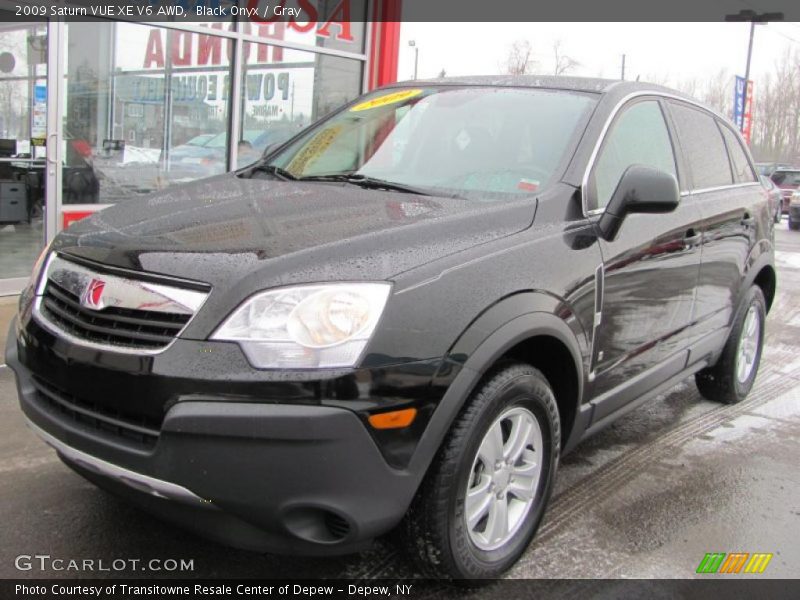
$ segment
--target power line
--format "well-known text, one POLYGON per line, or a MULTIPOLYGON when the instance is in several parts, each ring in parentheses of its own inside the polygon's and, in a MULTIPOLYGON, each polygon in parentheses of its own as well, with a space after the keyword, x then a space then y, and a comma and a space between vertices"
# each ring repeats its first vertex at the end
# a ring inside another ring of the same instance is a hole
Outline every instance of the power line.
POLYGON ((800 40, 792 37, 787 34, 776 29, 772 27, 768 27, 766 30, 778 35, 791 42, 796 44, 800 44, 800 40))

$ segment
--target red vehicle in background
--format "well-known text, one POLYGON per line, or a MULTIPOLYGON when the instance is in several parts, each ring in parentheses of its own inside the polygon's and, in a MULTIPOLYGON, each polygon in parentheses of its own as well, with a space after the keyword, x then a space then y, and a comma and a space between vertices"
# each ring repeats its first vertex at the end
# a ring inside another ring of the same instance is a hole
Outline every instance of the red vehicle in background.
POLYGON ((770 178, 781 190, 783 196, 782 205, 782 213, 788 214, 790 201, 792 195, 794 191, 800 188, 800 169, 796 168, 781 168, 772 173, 770 178))

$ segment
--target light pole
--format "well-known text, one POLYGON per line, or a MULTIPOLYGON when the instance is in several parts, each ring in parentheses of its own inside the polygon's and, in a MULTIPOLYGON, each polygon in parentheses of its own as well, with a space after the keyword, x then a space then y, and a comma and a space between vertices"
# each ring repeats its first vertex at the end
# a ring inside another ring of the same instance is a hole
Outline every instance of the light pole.
POLYGON ((755 26, 757 24, 761 25, 766 24, 770 21, 782 21, 784 17, 783 13, 778 12, 768 13, 757 13, 753 10, 745 9, 736 14, 730 14, 725 16, 725 20, 729 22, 750 22, 750 30, 745 75, 745 86, 747 86, 749 81, 755 26))
POLYGON ((414 66, 414 75, 413 79, 417 80, 418 68, 418 63, 419 49, 416 45, 415 40, 409 40, 408 45, 414 48, 415 53, 414 66))

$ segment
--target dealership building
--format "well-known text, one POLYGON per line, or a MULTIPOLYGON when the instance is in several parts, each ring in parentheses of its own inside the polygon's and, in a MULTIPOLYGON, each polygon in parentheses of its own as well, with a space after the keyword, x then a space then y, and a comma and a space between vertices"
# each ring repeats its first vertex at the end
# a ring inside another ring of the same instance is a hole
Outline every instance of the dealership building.
POLYGON ((283 141, 303 127, 364 92, 397 79, 400 0, 303 0, 304 15, 296 21, 290 16, 271 22, 262 19, 227 15, 208 22, 153 23, 106 20, 65 22, 52 20, 26 24, 11 16, 0 23, 0 295, 17 293, 23 286, 40 249, 64 226, 99 209, 186 182, 233 170, 256 160, 266 147, 283 141))

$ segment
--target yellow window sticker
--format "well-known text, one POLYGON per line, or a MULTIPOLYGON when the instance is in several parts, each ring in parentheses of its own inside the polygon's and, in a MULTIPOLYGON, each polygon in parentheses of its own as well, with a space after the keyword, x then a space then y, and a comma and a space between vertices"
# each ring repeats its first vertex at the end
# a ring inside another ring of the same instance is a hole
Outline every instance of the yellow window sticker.
POLYGON ((335 125, 324 129, 317 133, 297 154, 287 166, 287 170, 293 174, 300 176, 304 174, 308 166, 312 164, 334 141, 339 135, 343 129, 343 125, 335 125))
POLYGON ((395 103, 401 102, 419 95, 424 91, 421 89, 410 89, 408 90, 403 90, 383 95, 361 103, 357 104, 350 109, 351 112, 355 112, 367 110, 395 103))

